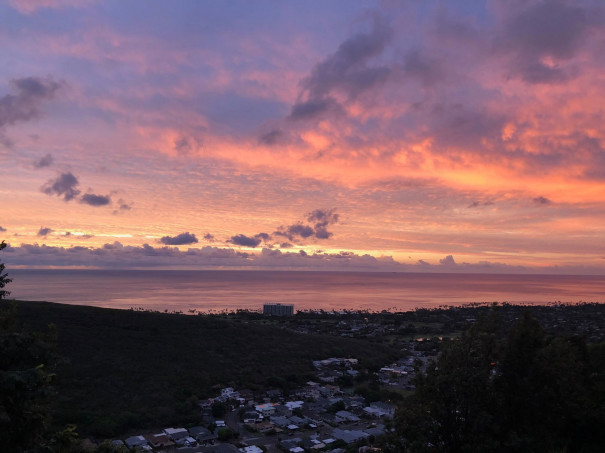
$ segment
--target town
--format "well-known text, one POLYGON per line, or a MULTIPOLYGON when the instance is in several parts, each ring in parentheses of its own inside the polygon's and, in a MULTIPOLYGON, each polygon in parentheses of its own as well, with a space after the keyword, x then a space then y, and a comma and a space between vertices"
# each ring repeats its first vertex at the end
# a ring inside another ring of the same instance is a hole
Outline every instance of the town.
MULTIPOLYGON (((158 433, 141 434, 110 442, 113 446, 144 451, 214 452, 221 453, 236 452, 255 453, 285 451, 295 453, 323 451, 344 452, 346 447, 354 444, 365 445, 370 449, 376 439, 384 435, 395 413, 395 404, 383 401, 372 401, 340 387, 334 381, 345 376, 354 376, 361 372, 357 369, 358 361, 352 358, 329 358, 314 362, 319 382, 309 381, 305 386, 290 393, 288 399, 280 390, 272 389, 257 395, 252 391, 244 389, 223 388, 218 396, 203 401, 200 406, 201 424, 187 429, 182 427, 164 429, 158 433)), ((414 369, 408 359, 407 365, 400 365, 398 369, 384 368, 379 375, 413 374, 414 369)))
MULTIPOLYGON (((315 379, 298 388, 286 391, 276 388, 259 391, 244 389, 222 388, 217 396, 200 401, 200 424, 189 427, 167 427, 159 432, 143 433, 112 441, 112 446, 145 451, 225 453, 302 452, 330 451, 336 453, 348 451, 380 451, 385 436, 391 432, 397 402, 414 391, 414 378, 438 352, 441 342, 448 341, 471 324, 488 309, 499 308, 488 304, 401 313, 331 312, 299 312, 295 317, 292 305, 266 304, 262 313, 240 311, 223 315, 243 319, 247 322, 272 322, 299 333, 320 332, 336 336, 360 338, 390 342, 397 337, 401 358, 372 372, 361 368, 357 358, 333 357, 313 361, 315 379)), ((582 335, 598 343, 605 338, 605 321, 603 304, 555 305, 532 307, 532 312, 549 331, 558 333, 582 335)), ((503 322, 513 323, 529 307, 505 305, 500 307, 503 322)))

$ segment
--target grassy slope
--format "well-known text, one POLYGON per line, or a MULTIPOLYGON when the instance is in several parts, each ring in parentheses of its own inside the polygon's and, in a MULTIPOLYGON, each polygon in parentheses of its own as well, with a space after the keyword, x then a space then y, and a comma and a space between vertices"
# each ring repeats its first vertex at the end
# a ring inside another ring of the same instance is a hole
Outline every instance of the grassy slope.
POLYGON ((68 360, 57 369, 56 387, 58 392, 55 420, 58 424, 75 423, 82 434, 113 436, 137 429, 199 421, 197 398, 212 396, 220 386, 260 388, 273 376, 292 382, 304 382, 313 370, 311 361, 332 356, 356 356, 370 366, 385 364, 395 352, 383 346, 345 338, 297 334, 271 326, 254 325, 215 317, 162 314, 34 302, 20 302, 19 313, 22 320, 33 328, 41 330, 51 323, 58 327, 58 353, 68 360))

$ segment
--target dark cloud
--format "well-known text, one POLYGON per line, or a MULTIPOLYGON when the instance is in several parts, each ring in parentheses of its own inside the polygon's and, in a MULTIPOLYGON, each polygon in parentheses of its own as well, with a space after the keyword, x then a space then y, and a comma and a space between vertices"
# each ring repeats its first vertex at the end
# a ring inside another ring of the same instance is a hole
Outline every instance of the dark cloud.
POLYGON ((502 140, 502 129, 508 120, 504 114, 491 112, 483 108, 459 104, 438 104, 433 105, 430 114, 431 126, 435 139, 445 148, 462 148, 468 151, 485 152, 485 142, 500 144, 502 140))
POLYGON ((315 237, 319 239, 326 239, 330 238, 333 234, 334 233, 329 232, 324 228, 317 228, 315 231, 315 237))
POLYGON ((313 211, 308 214, 307 220, 315 225, 315 228, 324 228, 329 225, 338 223, 339 219, 339 215, 335 211, 335 209, 325 210, 318 209, 313 211))
POLYGON ((445 8, 439 8, 436 13, 432 30, 433 34, 442 40, 446 43, 467 44, 472 44, 485 38, 479 34, 480 32, 472 21, 467 18, 458 17, 452 14, 445 8))
POLYGON ((111 197, 109 196, 87 193, 80 198, 80 202, 88 205, 97 207, 98 206, 105 206, 111 204, 111 197))
POLYGON ((190 234, 189 232, 185 232, 173 237, 169 236, 165 236, 160 239, 160 242, 166 245, 184 245, 188 244, 197 243, 198 239, 196 238, 195 234, 190 234))
POLYGON ((296 120, 301 120, 313 118, 331 110, 336 111, 342 109, 335 99, 330 97, 320 99, 311 99, 307 101, 298 103, 292 107, 289 119, 296 120))
MULTIPOLYGON (((82 192, 78 189, 79 183, 79 179, 70 172, 60 174, 57 178, 48 181, 42 186, 40 190, 47 195, 56 195, 63 198, 66 202, 73 200, 82 192)), ((93 207, 107 206, 112 204, 111 195, 102 195, 91 193, 86 193, 79 198, 79 202, 93 207)), ((116 214, 123 210, 131 210, 130 206, 120 199, 119 202, 119 208, 112 213, 116 214)))
POLYGON ((148 267, 187 266, 191 268, 213 266, 227 267, 234 266, 238 268, 259 266, 263 267, 312 269, 361 270, 367 269, 402 270, 400 264, 388 257, 378 259, 367 255, 358 255, 348 252, 333 254, 297 252, 284 252, 265 248, 259 253, 240 252, 236 250, 206 246, 199 249, 190 249, 182 252, 173 247, 154 247, 147 244, 140 246, 127 246, 117 242, 98 248, 77 246, 68 248, 23 244, 19 247, 7 247, 6 261, 12 266, 34 264, 38 266, 76 266, 81 265, 102 267, 116 269, 148 267))
POLYGON ((271 236, 266 233, 260 233, 251 237, 241 234, 234 236, 232 236, 228 242, 232 243, 236 245, 244 246, 249 247, 255 247, 260 246, 261 242, 270 240, 271 236))
POLYGON ((46 227, 41 227, 36 235, 42 237, 46 237, 46 236, 54 231, 50 228, 46 227))
POLYGON ((450 267, 456 266, 457 263, 455 261, 452 255, 449 255, 439 261, 440 265, 450 267))
POLYGON ((47 167, 51 166, 53 162, 53 158, 51 154, 47 153, 46 155, 37 160, 33 162, 34 168, 38 169, 47 167))
POLYGON ((474 201, 467 207, 470 208, 476 208, 484 206, 490 206, 496 204, 492 201, 474 201))
POLYGON ((117 200, 118 208, 113 211, 113 215, 117 215, 121 212, 126 211, 130 211, 132 208, 132 204, 128 203, 122 199, 117 200))
POLYGON ((339 216, 334 209, 328 210, 322 210, 318 209, 313 211, 309 214, 307 218, 308 222, 312 223, 314 227, 315 231, 315 237, 319 239, 327 239, 331 237, 332 233, 327 231, 327 226, 335 224, 339 222, 339 216))
POLYGON ((7 229, 1 226, 0 227, 0 232, 6 232, 7 230, 7 229))
POLYGON ((275 234, 280 234, 291 239, 295 236, 298 236, 302 238, 307 238, 313 236, 315 233, 314 229, 310 226, 299 223, 284 228, 283 231, 277 232, 275 234))
POLYGON ((587 15, 589 11, 585 8, 572 2, 560 1, 542 1, 538 2, 524 2, 524 7, 515 9, 513 14, 506 19, 504 26, 505 36, 501 37, 504 46, 508 46, 515 50, 521 50, 532 57, 547 56, 552 56, 560 58, 572 58, 580 46, 590 25, 590 21, 587 15))
POLYGON ((413 50, 407 54, 404 60, 404 68, 406 75, 413 77, 419 80, 423 86, 428 87, 432 86, 442 81, 445 77, 446 72, 439 60, 430 58, 424 53, 417 50, 413 50))
POLYGON ((548 205, 552 203, 552 201, 546 197, 540 196, 533 199, 533 202, 539 205, 548 205))
POLYGON ((570 73, 557 66, 554 67, 548 66, 538 61, 519 64, 518 68, 522 76, 523 80, 532 84, 553 84, 562 83, 570 79, 571 75, 570 73))
POLYGON ((78 196, 80 192, 77 188, 79 181, 71 172, 62 173, 62 174, 55 179, 49 180, 41 189, 42 192, 48 195, 56 195, 64 198, 65 201, 69 201, 78 196))
POLYGON ((339 215, 335 211, 335 209, 327 210, 317 209, 307 214, 306 220, 307 224, 301 222, 288 226, 282 226, 273 234, 285 237, 293 242, 296 238, 303 239, 314 237, 318 239, 329 239, 333 234, 327 230, 327 227, 333 224, 338 223, 339 219, 339 215))
POLYGON ((381 55, 392 36, 392 29, 378 17, 374 17, 373 26, 370 32, 356 34, 341 43, 336 52, 323 61, 315 65, 310 75, 301 81, 302 90, 297 101, 292 108, 289 118, 294 120, 307 119, 313 118, 330 110, 340 110, 334 95, 339 94, 349 100, 353 100, 366 91, 385 82, 391 73, 391 68, 384 66, 368 66, 369 61, 373 58, 381 55))
POLYGON ((280 248, 292 248, 293 246, 292 244, 287 242, 284 242, 279 245, 280 248))
POLYGON ((238 245, 252 247, 256 247, 263 241, 259 238, 255 237, 249 237, 242 234, 237 235, 230 238, 229 242, 238 245))
POLYGON ((283 132, 282 131, 278 129, 274 129, 264 134, 259 137, 258 141, 260 144, 271 145, 278 143, 283 136, 283 132))
POLYGON ((65 266, 91 266, 114 269, 141 268, 163 268, 173 266, 193 268, 206 268, 210 266, 225 268, 232 266, 236 268, 261 266, 266 267, 317 270, 323 269, 340 270, 360 270, 443 272, 495 273, 584 274, 602 275, 603 269, 599 267, 575 266, 558 266, 535 268, 528 268, 491 262, 465 263, 450 265, 454 261, 452 256, 440 260, 443 265, 431 265, 421 260, 416 264, 402 264, 388 256, 379 258, 347 252, 329 254, 319 251, 308 253, 301 250, 297 252, 283 252, 276 250, 263 249, 259 254, 209 246, 181 251, 174 247, 154 247, 147 244, 140 246, 127 246, 117 242, 98 248, 78 246, 68 248, 34 244, 23 244, 19 247, 7 246, 4 257, 8 265, 15 266, 60 267, 65 266))
POLYGON ((35 77, 26 77, 28 78, 15 79, 11 80, 10 84, 16 94, 8 94, 0 98, 0 128, 22 121, 27 121, 37 117, 40 113, 39 107, 42 101, 50 99, 54 96, 57 90, 61 87, 60 83, 53 80, 35 77))
POLYGON ((510 55, 512 68, 520 78, 532 84, 541 83, 551 84, 565 82, 570 76, 570 72, 561 67, 543 64, 544 58, 552 58, 562 63, 576 56, 593 28, 603 26, 603 11, 574 2, 560 1, 523 2, 508 10, 513 12, 507 16, 495 41, 495 48, 510 55))
POLYGON ((335 88, 347 87, 350 95, 354 97, 359 92, 371 86, 375 82, 375 78, 366 74, 380 68, 368 68, 366 64, 368 60, 381 54, 392 35, 391 29, 383 22, 376 19, 370 33, 359 33, 349 38, 341 44, 335 53, 314 67, 310 76, 303 81, 303 88, 309 92, 309 98, 321 98, 335 88))
POLYGON ((215 240, 215 239, 214 235, 210 234, 211 233, 206 233, 203 237, 206 241, 210 242, 214 242, 215 240))
POLYGON ((265 233, 260 233, 255 236, 256 237, 264 241, 267 241, 271 239, 271 236, 269 234, 265 233))

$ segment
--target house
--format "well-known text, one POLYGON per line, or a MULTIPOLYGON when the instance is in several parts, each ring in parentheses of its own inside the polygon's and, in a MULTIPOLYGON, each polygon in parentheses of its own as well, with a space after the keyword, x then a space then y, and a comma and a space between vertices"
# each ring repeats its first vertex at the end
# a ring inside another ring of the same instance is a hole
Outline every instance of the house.
POLYGON ((220 394, 221 399, 225 400, 230 399, 234 399, 240 397, 239 392, 235 391, 232 387, 229 387, 221 389, 221 396, 220 394))
POLYGON ((302 401, 289 401, 283 404, 291 411, 298 408, 302 409, 304 402, 302 401))
POLYGON ((203 453, 240 453, 239 451, 234 445, 225 443, 222 443, 215 446, 204 447, 199 450, 203 453))
POLYGON ((307 450, 315 451, 319 451, 323 449, 326 445, 316 438, 311 437, 313 438, 306 439, 302 442, 301 446, 307 450))
POLYGON ((363 409, 364 413, 370 416, 378 418, 382 416, 384 414, 383 413, 380 409, 369 406, 364 408, 363 409))
POLYGON ((156 449, 165 448, 174 446, 174 443, 169 436, 164 433, 159 433, 157 434, 151 434, 144 436, 145 438, 152 447, 156 449))
MULTIPOLYGON (((293 449, 300 448, 299 445, 302 440, 301 438, 295 437, 294 438, 282 440, 279 444, 279 445, 282 449, 286 451, 295 453, 293 449)), ((304 451, 303 449, 300 450, 304 451)))
POLYGON ((176 441, 177 446, 180 447, 193 447, 197 445, 197 443, 195 439, 194 438, 190 436, 186 436, 181 438, 176 441))
POLYGON ((324 422, 330 424, 339 423, 342 419, 337 418, 334 414, 325 412, 327 413, 325 413, 319 414, 320 419, 324 422))
POLYGON ((255 410, 264 416, 269 416, 275 413, 275 409, 278 404, 276 403, 264 403, 266 404, 255 405, 255 410))
POLYGON ((243 422, 246 423, 259 423, 263 420, 263 416, 258 413, 259 412, 250 411, 243 414, 243 422))
POLYGON ((290 423, 293 424, 301 426, 305 424, 306 423, 306 419, 296 416, 290 416, 289 419, 290 423))
POLYGON ((263 453, 263 450, 259 447, 255 445, 250 445, 252 446, 247 446, 238 450, 243 453, 263 453))
POLYGON ((189 436, 189 433, 187 429, 183 428, 166 428, 165 430, 164 428, 164 433, 171 438, 175 442, 182 438, 189 436))
POLYGON ((384 402, 379 401, 375 402, 371 402, 370 407, 380 410, 382 412, 382 416, 393 417, 395 412, 395 405, 384 402))
POLYGON ((385 434, 385 429, 384 425, 381 424, 375 427, 371 427, 367 429, 364 429, 364 432, 375 437, 377 437, 381 436, 385 434))
POLYGON ((290 422, 287 417, 281 416, 272 416, 271 418, 271 422, 275 425, 283 428, 289 426, 290 422))
POLYGON ((336 427, 333 431, 333 437, 337 439, 341 439, 348 444, 352 443, 364 438, 369 437, 369 434, 359 430, 343 430, 336 427))
POLYGON ((360 418, 348 411, 344 410, 340 411, 337 411, 335 415, 340 418, 347 421, 351 422, 355 422, 360 421, 360 418))
POLYGON ((217 435, 208 430, 207 428, 199 426, 189 428, 189 434, 193 437, 200 443, 204 443, 213 441, 217 439, 217 435))
POLYGON ((258 431, 262 433, 266 433, 272 430, 275 430, 275 432, 279 432, 282 430, 278 428, 276 429, 273 423, 272 424, 269 420, 265 420, 255 425, 255 427, 258 431))
POLYGON ((141 449, 147 450, 151 450, 151 448, 148 444, 147 440, 141 435, 137 436, 134 436, 127 438, 124 442, 129 449, 131 449, 137 447, 141 449))

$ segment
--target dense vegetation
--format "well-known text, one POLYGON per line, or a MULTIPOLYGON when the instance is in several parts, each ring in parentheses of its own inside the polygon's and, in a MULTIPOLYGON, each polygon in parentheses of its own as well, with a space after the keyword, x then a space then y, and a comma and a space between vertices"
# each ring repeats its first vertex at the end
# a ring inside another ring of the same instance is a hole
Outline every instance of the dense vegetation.
POLYGON ((547 334, 529 312, 511 328, 502 323, 497 310, 474 325, 457 340, 446 342, 438 359, 427 367, 426 373, 418 373, 416 392, 401 405, 397 413, 396 422, 399 449, 411 452, 601 452, 605 446, 605 344, 588 344, 583 336, 557 336, 547 334))
MULTIPOLYGON (((11 293, 4 287, 12 281, 4 271, 4 264, 0 262, 0 450, 8 452, 24 451, 29 448, 46 448, 50 439, 48 435, 46 398, 50 393, 51 389, 50 385, 53 378, 53 369, 57 359, 54 349, 54 333, 52 327, 45 332, 38 332, 25 328, 16 316, 16 304, 3 300, 11 293)), ((70 427, 53 434, 55 441, 69 435, 70 427)), ((0 245, 0 250, 4 249, 6 245, 3 241, 0 245)))
POLYGON ((254 390, 269 386, 278 386, 285 390, 304 383, 312 377, 312 361, 333 356, 358 357, 366 368, 376 368, 396 357, 396 350, 354 339, 329 337, 313 334, 299 334, 270 325, 251 324, 238 319, 229 319, 217 316, 195 316, 109 309, 48 303, 22 302, 18 304, 18 316, 34 329, 45 329, 50 322, 57 328, 57 352, 65 361, 57 366, 55 421, 60 427, 70 423, 78 424, 78 431, 83 435, 114 436, 141 428, 163 427, 175 424, 199 423, 199 399, 216 395, 220 387, 229 386, 254 390))

